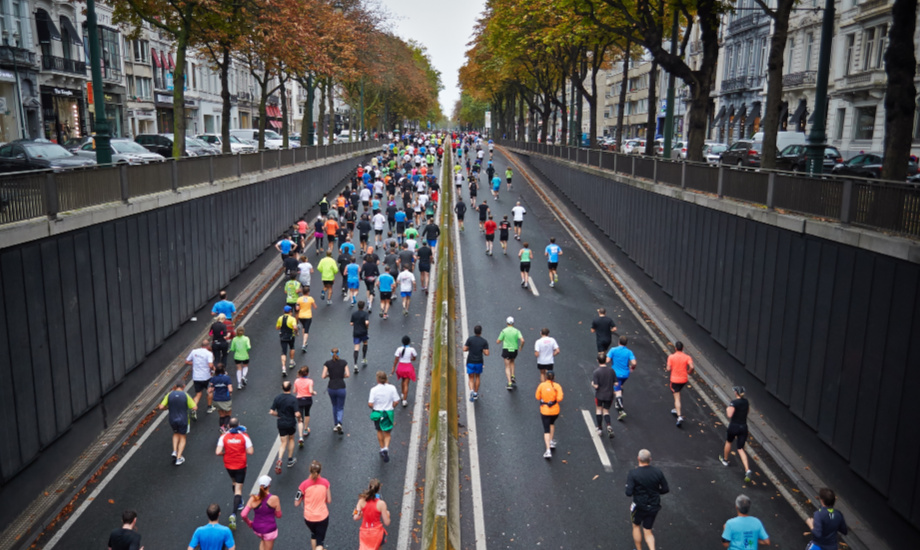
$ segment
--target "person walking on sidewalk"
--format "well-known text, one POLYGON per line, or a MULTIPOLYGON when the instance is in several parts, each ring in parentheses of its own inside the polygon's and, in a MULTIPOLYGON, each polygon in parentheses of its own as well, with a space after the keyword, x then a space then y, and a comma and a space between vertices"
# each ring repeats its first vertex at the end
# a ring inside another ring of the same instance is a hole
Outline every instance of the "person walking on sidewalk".
POLYGON ((597 357, 598 365, 592 376, 592 385, 595 390, 595 408, 596 434, 601 435, 605 424, 607 433, 610 438, 614 438, 614 433, 611 422, 610 411, 614 396, 614 385, 616 382, 615 372, 606 365, 606 356, 603 352, 598 352, 597 357))
POLYGON ((332 348, 331 353, 331 359, 324 363, 323 370, 321 377, 329 380, 327 387, 327 391, 331 401, 334 424, 333 431, 342 434, 344 433, 342 425, 345 401, 346 397, 346 385, 344 380, 350 377, 350 372, 347 362, 339 357, 339 348, 332 348))
POLYGON ((269 476, 263 475, 258 479, 259 493, 251 495, 241 514, 242 520, 246 522, 260 540, 259 550, 272 550, 278 535, 277 519, 283 517, 279 497, 270 493, 270 489, 272 481, 269 476), (254 512, 254 519, 249 519, 249 512, 254 512))
MULTIPOLYGON (((195 406, 191 415, 192 420, 197 420, 197 416, 196 412, 202 393, 206 393, 207 388, 214 369, 214 356, 210 349, 211 340, 205 339, 202 343, 201 347, 192 350, 186 359, 185 363, 192 366, 192 373, 193 387, 195 392, 194 399, 195 406)), ((208 411, 212 411, 211 400, 211 395, 207 397, 208 411)))
POLYGON ((206 513, 209 521, 206 525, 196 529, 188 546, 192 550, 198 549, 203 550, 235 550, 235 544, 231 529, 225 526, 219 524, 219 520, 221 511, 219 504, 213 503, 208 506, 206 513))
POLYGON ((619 346, 611 349, 607 354, 608 362, 615 372, 617 381, 614 387, 615 393, 615 405, 618 412, 618 420, 622 421, 627 415, 624 408, 622 396, 623 386, 629 378, 630 374, 636 367, 637 362, 635 356, 632 351, 627 348, 628 340, 627 336, 624 335, 619 337, 619 346))
POLYGON ((691 357, 683 352, 683 343, 679 341, 674 343, 675 352, 668 357, 667 362, 666 371, 670 373, 669 378, 669 387, 672 393, 674 401, 674 407, 671 412, 677 418, 676 423, 676 427, 681 427, 684 420, 681 407, 681 396, 680 392, 687 383, 689 379, 689 375, 694 372, 694 366, 691 357))
POLYGON ((298 443, 301 449, 304 445, 304 437, 310 435, 310 412, 313 402, 313 396, 316 395, 313 381, 309 376, 309 367, 305 365, 298 370, 298 377, 294 382, 294 391, 300 415, 298 422, 298 443))
POLYGON ((323 549, 325 544, 325 538, 329 522, 329 513, 328 506, 331 502, 330 482, 321 476, 322 464, 314 459, 310 465, 308 478, 301 483, 295 496, 294 507, 300 506, 303 502, 304 512, 304 521, 311 534, 311 550, 323 549))
POLYGON ((418 355, 415 349, 410 346, 411 340, 409 336, 405 335, 402 339, 402 346, 396 349, 394 360, 391 373, 397 376, 401 383, 402 389, 402 406, 406 408, 409 385, 410 380, 416 382, 416 372, 413 363, 418 355))
POLYGON ((597 349, 598 352, 606 354, 609 349, 612 342, 612 337, 616 331, 616 324, 612 318, 606 316, 606 308, 598 308, 597 311, 598 316, 592 321, 591 332, 595 334, 597 349))
POLYGON ((294 437, 300 417, 296 398, 292 394, 292 383, 288 381, 282 381, 282 393, 275 397, 269 413, 277 418, 277 425, 280 441, 278 456, 275 468, 275 474, 281 474, 282 461, 285 450, 287 450, 288 458, 287 467, 293 467, 297 460, 293 455, 294 447, 294 437))
POLYGON ((750 483, 752 474, 749 465, 748 457, 744 448, 748 434, 747 418, 749 410, 749 401, 744 397, 746 389, 742 386, 733 386, 735 397, 730 403, 726 410, 726 415, 729 419, 729 424, 727 430, 726 441, 719 459, 723 466, 729 466, 728 459, 732 442, 736 441, 737 451, 745 470, 745 481, 750 483))
POLYGON ((651 453, 646 449, 641 449, 637 458, 639 467, 632 469, 627 476, 625 495, 633 498, 631 512, 633 541, 637 550, 642 550, 642 543, 643 537, 649 550, 655 550, 655 539, 652 530, 657 515, 661 509, 660 496, 669 492, 668 484, 664 475, 658 468, 651 466, 651 453))
POLYGON ((230 349, 236 366, 237 384, 237 389, 242 390, 248 383, 249 354, 251 350, 251 341, 245 334, 245 327, 239 327, 236 331, 236 336, 231 340, 230 349))
POLYGON ((292 306, 286 305, 283 310, 283 313, 276 322, 276 328, 279 332, 280 343, 281 347, 281 373, 283 377, 287 376, 287 362, 289 358, 291 369, 297 365, 294 358, 295 338, 298 331, 298 325, 292 313, 292 306))
POLYGON ((552 289, 558 281, 558 276, 557 272, 559 260, 559 256, 563 253, 561 248, 555 242, 555 237, 551 237, 550 242, 545 249, 544 255, 546 256, 548 263, 548 270, 550 281, 549 285, 552 289))
POLYGON ((848 528, 843 514, 838 510, 834 509, 836 498, 835 492, 828 488, 821 488, 818 494, 821 505, 812 518, 807 518, 806 523, 811 531, 812 539, 805 550, 836 550, 838 546, 838 533, 845 535, 848 534, 848 528))
POLYGON ((385 527, 390 525, 390 514, 385 503, 380 496, 381 484, 376 478, 369 481, 368 488, 361 494, 353 512, 353 519, 361 522, 359 538, 359 550, 379 550, 384 541, 387 534, 385 527))
POLYGON ((533 252, 529 247, 529 243, 525 242, 519 252, 521 279, 521 286, 527 290, 529 287, 529 274, 533 252))
POLYGON ((369 315, 365 310, 365 301, 359 301, 357 310, 351 314, 350 324, 353 328, 354 358, 354 371, 357 375, 359 371, 358 366, 359 346, 361 348, 362 358, 362 367, 367 365, 367 356, 369 333, 368 335, 369 323, 369 315))
POLYGON ((496 342, 502 345, 502 357, 504 361, 505 371, 507 382, 506 389, 510 391, 516 388, 515 369, 515 360, 518 354, 518 350, 524 345, 524 339, 520 331, 514 327, 514 318, 510 315, 506 320, 506 326, 500 333, 496 342))
POLYGON ((394 386, 388 383, 387 374, 379 370, 376 375, 377 384, 369 391, 368 405, 371 410, 370 418, 373 422, 377 433, 377 437, 380 448, 379 452, 384 462, 389 462, 389 444, 391 440, 391 432, 395 425, 395 417, 394 408, 400 401, 398 392, 394 386))
POLYGON ((561 411, 560 403, 563 399, 563 390, 561 386, 554 381, 554 370, 549 370, 545 372, 545 380, 536 388, 535 397, 540 402, 540 410, 544 434, 545 451, 543 457, 548 459, 552 457, 552 450, 556 448, 557 443, 555 439, 555 423, 561 411))
POLYGON ((236 513, 243 509, 243 502, 242 491, 247 469, 248 455, 252 455, 254 451, 252 442, 245 430, 240 424, 238 418, 233 417, 229 422, 229 431, 221 436, 218 441, 215 454, 223 457, 224 466, 232 482, 233 498, 233 506, 229 521, 230 529, 236 529, 236 513))
POLYGON ((550 370, 554 370, 554 357, 560 353, 560 349, 556 340, 549 336, 550 332, 548 328, 543 328, 541 331, 541 338, 535 342, 534 350, 534 354, 537 360, 537 366, 540 372, 540 378, 541 382, 546 381, 546 372, 550 370))
POLYGON ((723 527, 722 538, 723 546, 730 550, 747 550, 754 549, 759 545, 766 546, 770 545, 769 537, 763 526, 762 522, 757 518, 749 515, 752 502, 750 498, 741 493, 735 500, 737 517, 727 520, 723 527))
POLYGON ((484 364, 484 357, 489 355, 489 346, 488 341, 481 337, 482 329, 481 325, 475 325, 473 332, 473 336, 468 337, 463 347, 463 351, 467 353, 466 366, 469 382, 470 395, 469 399, 472 403, 478 400, 479 394, 480 380, 484 364))
POLYGON ((168 420, 170 427, 173 431, 172 442, 172 455, 176 466, 183 464, 185 460, 183 454, 186 443, 187 435, 190 429, 190 417, 197 408, 197 403, 185 392, 181 383, 176 383, 171 391, 165 396, 158 406, 158 410, 168 409, 168 420))

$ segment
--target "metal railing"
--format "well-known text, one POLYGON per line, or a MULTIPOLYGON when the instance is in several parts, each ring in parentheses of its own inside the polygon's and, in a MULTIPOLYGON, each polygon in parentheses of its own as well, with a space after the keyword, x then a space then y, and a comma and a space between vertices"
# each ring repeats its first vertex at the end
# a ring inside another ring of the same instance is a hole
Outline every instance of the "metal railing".
POLYGON ((70 59, 56 56, 42 55, 42 69, 86 76, 87 70, 87 66, 85 62, 80 60, 70 59))
POLYGON ((114 165, 86 167, 61 171, 45 170, 23 172, 0 175, 0 226, 44 216, 55 218, 60 214, 84 208, 121 202, 129 203, 132 198, 163 192, 174 192, 191 186, 212 184, 221 180, 236 178, 248 174, 273 172, 321 159, 367 151, 377 151, 383 142, 376 139, 358 142, 280 150, 266 150, 256 153, 168 159, 164 162, 141 165, 114 165))
POLYGON ((729 198, 784 211, 814 216, 822 219, 902 234, 912 237, 920 237, 920 185, 827 175, 815 177, 780 171, 714 166, 709 164, 591 150, 529 142, 497 140, 500 145, 515 149, 579 163, 625 176, 713 195, 719 198, 729 198))

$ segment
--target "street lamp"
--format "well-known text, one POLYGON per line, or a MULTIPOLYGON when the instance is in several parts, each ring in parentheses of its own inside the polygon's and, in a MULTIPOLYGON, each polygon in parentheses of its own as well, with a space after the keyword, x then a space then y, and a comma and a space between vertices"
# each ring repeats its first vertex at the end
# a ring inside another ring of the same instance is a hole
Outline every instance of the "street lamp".
POLYGON ((813 176, 823 173, 823 160, 826 141, 826 127, 827 90, 829 75, 829 69, 835 12, 835 5, 834 0, 826 0, 822 24, 818 66, 816 78, 814 121, 809 135, 806 156, 807 160, 806 164, 809 175, 813 176))
POLYGON ((95 111, 95 120, 94 129, 96 134, 94 139, 97 164, 112 164, 112 153, 110 141, 109 128, 105 113, 105 106, 100 57, 100 48, 98 36, 97 18, 95 8, 95 0, 87 0, 87 31, 90 44, 90 60, 95 111))

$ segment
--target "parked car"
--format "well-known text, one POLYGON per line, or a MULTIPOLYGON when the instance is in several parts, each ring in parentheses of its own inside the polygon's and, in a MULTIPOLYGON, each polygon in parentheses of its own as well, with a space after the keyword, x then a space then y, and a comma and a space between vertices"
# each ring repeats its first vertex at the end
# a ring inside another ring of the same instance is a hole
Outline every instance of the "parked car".
POLYGON ((626 141, 623 147, 623 152, 627 154, 641 154, 644 150, 647 142, 643 139, 632 139, 626 141))
POLYGON ((688 142, 681 140, 677 140, 672 143, 672 153, 671 158, 682 160, 687 160, 688 142))
POLYGON ((79 157, 59 145, 45 141, 40 142, 34 141, 17 140, 0 147, 0 172, 14 172, 30 170, 51 169, 57 171, 96 164, 94 160, 79 157))
POLYGON ((601 149, 611 151, 616 151, 616 141, 614 137, 610 136, 607 136, 600 139, 600 143, 599 145, 601 149))
MULTIPOLYGON (((881 175, 883 157, 877 154, 867 153, 861 153, 844 162, 833 167, 832 174, 855 176, 869 178, 879 178, 881 175)), ((913 161, 908 161, 908 175, 911 176, 918 174, 918 164, 913 161)))
MULTIPOLYGON (((795 171, 807 171, 807 145, 798 144, 800 145, 790 145, 780 151, 777 158, 776 163, 777 169, 795 171)), ((832 146, 826 146, 824 150, 823 169, 823 173, 830 173, 836 164, 844 163, 842 156, 837 148, 832 146)))
POLYGON ((708 164, 717 165, 720 163, 721 154, 725 152, 728 148, 727 144, 715 142, 706 142, 703 147, 703 156, 708 164))
POLYGON ((75 152, 81 148, 88 142, 91 142, 93 138, 92 136, 86 136, 78 138, 73 138, 66 140, 62 145, 66 149, 71 152, 75 152))
MULTIPOLYGON (((793 131, 777 131, 776 148, 777 151, 781 151, 790 145, 802 145, 807 143, 807 137, 803 132, 793 131)), ((764 132, 756 132, 752 139, 755 142, 763 142, 764 132)))
MULTIPOLYGON (((165 157, 159 154, 151 152, 141 145, 129 139, 121 138, 111 139, 112 158, 112 162, 116 164, 146 164, 152 162, 160 162, 165 161, 165 157)), ((75 152, 78 156, 96 161, 96 151, 94 146, 94 142, 91 140, 75 152)))
MULTIPOLYGON (((281 149, 283 145, 283 140, 282 136, 272 130, 266 129, 265 132, 264 147, 267 149, 281 149)), ((250 140, 258 143, 259 137, 259 129, 235 129, 230 131, 231 135, 243 140, 250 140)))
MULTIPOLYGON (((256 147, 244 142, 232 134, 229 140, 232 153, 252 152, 256 152, 256 147)), ((222 151, 222 139, 220 134, 202 134, 197 136, 198 139, 222 151)))
POLYGON ((728 149, 721 154, 720 161, 723 164, 741 167, 760 167, 761 154, 763 143, 750 140, 738 140, 731 145, 728 149))
MULTIPOLYGON (((173 148, 174 138, 173 134, 167 134, 140 134, 136 136, 135 141, 150 151, 161 155, 167 158, 173 158, 173 148)), ((186 136, 186 147, 182 157, 194 157, 202 154, 206 155, 215 154, 214 150, 210 149, 203 142, 194 143, 194 137, 186 136)))

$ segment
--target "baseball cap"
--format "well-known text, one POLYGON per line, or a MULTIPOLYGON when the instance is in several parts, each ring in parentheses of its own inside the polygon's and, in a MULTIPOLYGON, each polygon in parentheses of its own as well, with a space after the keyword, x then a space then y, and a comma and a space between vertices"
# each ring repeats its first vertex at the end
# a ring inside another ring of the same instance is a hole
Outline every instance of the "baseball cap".
POLYGON ((271 485, 272 481, 271 477, 267 475, 262 475, 258 480, 258 485, 261 487, 268 487, 271 485))
POLYGON ((287 313, 292 311, 292 307, 290 306, 285 306, 283 311, 287 313))
POLYGON ((513 325, 514 323, 514 319, 512 316, 508 316, 506 320, 506 324, 513 325))

